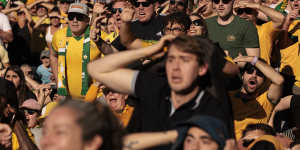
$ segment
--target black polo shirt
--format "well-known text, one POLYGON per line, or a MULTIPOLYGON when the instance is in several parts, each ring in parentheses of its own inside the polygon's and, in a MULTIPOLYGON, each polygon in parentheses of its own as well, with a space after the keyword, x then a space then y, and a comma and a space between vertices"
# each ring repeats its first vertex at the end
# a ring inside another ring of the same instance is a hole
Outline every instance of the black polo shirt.
POLYGON ((222 120, 228 125, 234 123, 227 118, 231 118, 227 112, 229 111, 224 111, 225 108, 220 101, 216 100, 212 95, 205 91, 201 91, 190 101, 184 104, 176 110, 174 108, 172 111, 172 106, 170 98, 170 92, 171 90, 168 84, 167 79, 148 72, 139 72, 136 77, 135 83, 133 85, 135 90, 135 94, 139 99, 136 108, 138 110, 138 114, 133 119, 130 123, 129 128, 134 128, 134 132, 159 131, 173 129, 177 123, 188 119, 194 115, 199 114, 204 114, 216 117, 222 120))
MULTIPOLYGON (((165 23, 165 16, 153 16, 148 23, 141 23, 140 21, 136 21, 132 22, 130 27, 131 31, 135 37, 144 40, 154 40, 156 41, 160 39, 162 35, 162 31, 165 23)), ((112 44, 116 49, 121 50, 126 50, 126 47, 121 44, 120 40, 120 36, 118 36, 112 43, 112 44)))

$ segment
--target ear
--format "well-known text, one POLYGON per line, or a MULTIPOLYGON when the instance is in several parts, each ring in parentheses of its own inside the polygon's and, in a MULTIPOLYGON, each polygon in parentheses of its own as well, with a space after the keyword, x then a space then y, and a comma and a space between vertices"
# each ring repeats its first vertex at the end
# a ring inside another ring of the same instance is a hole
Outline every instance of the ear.
POLYGON ((205 65, 200 66, 198 70, 198 75, 201 76, 205 75, 207 73, 208 69, 208 64, 203 64, 205 65))
POLYGON ((84 149, 85 150, 97 150, 102 146, 103 142, 103 138, 101 136, 97 135, 93 138, 93 139, 85 144, 84 149))
POLYGON ((124 95, 124 97, 125 101, 126 101, 129 95, 124 95))

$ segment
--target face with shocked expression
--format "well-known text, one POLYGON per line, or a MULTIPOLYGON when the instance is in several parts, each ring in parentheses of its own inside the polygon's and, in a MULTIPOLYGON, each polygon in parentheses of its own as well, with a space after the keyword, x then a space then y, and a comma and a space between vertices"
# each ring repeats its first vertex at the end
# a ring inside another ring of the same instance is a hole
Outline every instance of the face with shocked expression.
POLYGON ((187 89, 191 89, 199 76, 201 76, 205 74, 207 70, 207 67, 199 66, 197 59, 197 56, 193 54, 181 51, 177 46, 173 44, 169 47, 166 63, 166 70, 167 74, 168 82, 173 92, 177 93, 181 93, 187 90, 187 89))

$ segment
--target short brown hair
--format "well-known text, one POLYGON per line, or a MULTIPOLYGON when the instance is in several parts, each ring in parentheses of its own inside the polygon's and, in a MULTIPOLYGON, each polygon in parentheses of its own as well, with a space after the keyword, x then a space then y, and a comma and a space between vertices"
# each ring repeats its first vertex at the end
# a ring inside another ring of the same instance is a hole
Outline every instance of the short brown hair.
POLYGON ((180 49, 181 51, 193 54, 195 54, 197 57, 199 65, 202 65, 207 64, 210 62, 210 58, 212 54, 214 47, 213 43, 209 40, 201 37, 199 36, 195 36, 181 35, 177 37, 172 41, 171 42, 169 47, 172 45, 174 45, 180 49))

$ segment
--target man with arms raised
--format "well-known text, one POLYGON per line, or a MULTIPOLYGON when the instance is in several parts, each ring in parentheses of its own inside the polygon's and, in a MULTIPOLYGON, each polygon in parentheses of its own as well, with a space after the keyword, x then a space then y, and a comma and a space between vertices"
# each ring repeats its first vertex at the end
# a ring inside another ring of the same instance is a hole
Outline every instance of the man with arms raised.
POLYGON ((232 125, 228 118, 230 118, 228 108, 222 106, 222 102, 216 99, 205 90, 205 84, 208 68, 208 63, 214 47, 208 40, 198 37, 193 37, 182 35, 174 38, 171 34, 162 38, 157 44, 144 48, 117 53, 112 54, 88 64, 88 69, 89 73, 92 77, 110 88, 123 93, 132 94, 140 99, 139 103, 137 107, 142 110, 139 131, 160 131, 174 128, 174 124, 187 119, 196 114, 207 114, 222 119, 226 124, 228 128, 232 125), (148 72, 139 71, 125 68, 125 66, 137 60, 155 55, 162 55, 164 45, 169 42, 165 66, 167 79, 148 72))

